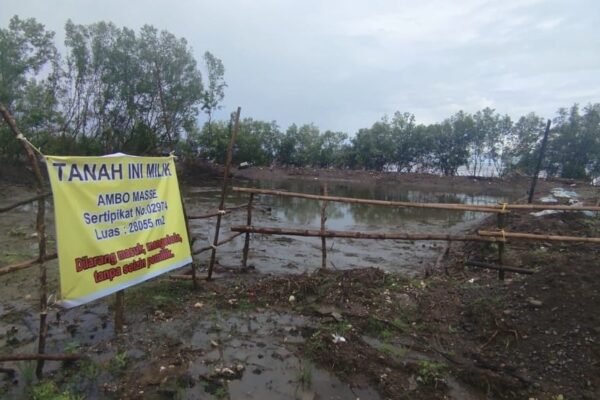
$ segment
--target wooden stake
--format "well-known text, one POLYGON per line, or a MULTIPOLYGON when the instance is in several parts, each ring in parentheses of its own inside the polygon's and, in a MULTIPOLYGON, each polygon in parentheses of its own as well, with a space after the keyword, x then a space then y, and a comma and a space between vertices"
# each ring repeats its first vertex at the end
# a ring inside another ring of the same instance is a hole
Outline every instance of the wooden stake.
POLYGON ((114 319, 115 329, 115 333, 119 334, 123 332, 124 324, 124 290, 118 290, 115 295, 115 314, 114 319))
POLYGON ((373 239, 384 240, 400 240, 415 241, 420 240, 443 241, 467 241, 490 242, 497 242, 498 239, 491 237, 483 237, 475 235, 428 234, 398 233, 388 233, 368 232, 348 231, 326 230, 323 232, 320 230, 298 229, 270 227, 238 226, 233 226, 230 231, 239 232, 247 232, 263 234, 296 236, 311 237, 319 237, 323 236, 333 238, 373 239))
MULTIPOLYGON (((188 237, 189 244, 190 248, 190 252, 192 249, 194 240, 192 237, 189 225, 185 204, 182 197, 181 202, 183 212, 186 230, 188 237)), ((196 278, 196 269, 193 259, 192 261, 191 268, 193 284, 193 288, 194 290, 198 288, 198 286, 196 278)))
MULTIPOLYGON (((19 130, 13 118, 3 104, 0 104, 0 113, 7 124, 15 136, 21 143, 28 158, 36 179, 37 184, 38 206, 37 210, 36 227, 38 238, 38 259, 40 262, 40 275, 39 279, 40 283, 40 318, 38 348, 38 353, 43 354, 45 350, 47 331, 47 276, 45 260, 46 256, 45 217, 45 198, 44 182, 34 150, 19 130)), ((36 370, 36 376, 41 380, 43 372, 44 360, 38 359, 36 370)))
MULTIPOLYGON (((498 262, 501 267, 504 263, 504 254, 505 242, 501 240, 498 244, 498 262)), ((505 213, 497 213, 497 226, 498 230, 503 231, 505 226, 505 213)), ((499 280, 504 280, 505 276, 504 269, 498 267, 498 274, 499 280)))
MULTIPOLYGON (((327 256, 326 243, 326 237, 323 235, 321 235, 322 253, 322 263, 321 268, 326 269, 327 256)), ((325 233, 325 223, 327 219, 325 212, 326 212, 327 202, 326 200, 322 200, 321 213, 321 233, 325 233)), ((328 195, 327 190, 327 185, 325 182, 324 185, 321 189, 321 195, 325 197, 328 195)))
POLYGON ((532 179, 531 185, 528 198, 528 203, 531 204, 533 200, 536 185, 539 173, 544 155, 548 137, 551 123, 551 119, 548 119, 546 127, 541 145, 539 157, 536 166, 532 179))
MULTIPOLYGON (((250 238, 250 233, 246 231, 245 235, 245 239, 243 252, 242 267, 242 271, 247 271, 247 263, 249 250, 250 238)), ((255 194, 251 193, 249 199, 247 207, 247 226, 250 226, 252 222, 252 211, 254 195, 255 194)))
POLYGON ((239 127, 239 123, 241 108, 238 106, 237 112, 232 116, 234 120, 232 135, 228 148, 225 168, 219 209, 219 213, 217 216, 217 220, 212 248, 208 271, 208 276, 207 280, 211 280, 216 257, 216 252, 219 240, 219 232, 221 223, 222 215, 221 211, 224 212, 224 206, 230 169, 232 158, 232 153, 239 127))

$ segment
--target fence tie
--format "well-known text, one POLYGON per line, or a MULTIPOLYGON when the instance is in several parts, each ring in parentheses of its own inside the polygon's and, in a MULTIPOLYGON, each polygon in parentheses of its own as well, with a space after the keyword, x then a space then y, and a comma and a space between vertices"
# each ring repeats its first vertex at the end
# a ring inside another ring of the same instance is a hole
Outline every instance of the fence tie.
POLYGON ((216 251, 219 245, 218 244, 216 245, 212 243, 211 244, 210 237, 207 237, 207 241, 209 246, 212 250, 216 251))
POLYGON ((17 139, 22 141, 25 143, 38 153, 41 157, 45 157, 41 150, 39 149, 34 145, 21 133, 19 133, 16 137, 17 139))

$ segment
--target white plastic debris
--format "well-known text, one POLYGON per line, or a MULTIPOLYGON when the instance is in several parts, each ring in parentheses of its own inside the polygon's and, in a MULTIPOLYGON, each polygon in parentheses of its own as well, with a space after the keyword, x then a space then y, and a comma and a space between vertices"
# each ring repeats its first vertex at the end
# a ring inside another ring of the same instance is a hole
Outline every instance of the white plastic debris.
POLYGON ((198 302, 194 304, 194 308, 198 308, 198 309, 203 307, 205 305, 201 302, 198 302))
POLYGON ((530 213, 532 216, 536 217, 540 217, 554 214, 561 213, 564 211, 554 210, 542 210, 542 211, 530 213))
POLYGON ((296 299, 294 295, 290 295, 289 299, 287 300, 291 303, 293 303, 297 300, 296 299))
POLYGON ((343 336, 339 335, 336 333, 334 333, 333 335, 332 333, 333 343, 337 344, 338 343, 345 343, 346 341, 346 340, 343 336))
POLYGON ((575 191, 569 190, 567 190, 563 188, 555 188, 551 190, 552 195, 557 198, 573 198, 578 197, 578 195, 575 191))

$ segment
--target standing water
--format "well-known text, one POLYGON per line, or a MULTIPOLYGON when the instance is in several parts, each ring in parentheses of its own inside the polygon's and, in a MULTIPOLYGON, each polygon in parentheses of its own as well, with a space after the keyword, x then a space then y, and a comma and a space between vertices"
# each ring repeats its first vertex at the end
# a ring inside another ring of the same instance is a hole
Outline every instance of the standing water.
MULTIPOLYGON (((415 208, 402 208, 329 202, 326 211, 326 229, 333 230, 402 233, 464 233, 485 215, 485 213, 415 208)), ((343 269, 374 266, 391 271, 415 274, 437 257, 446 243, 427 241, 409 241, 327 238, 328 267, 343 269)), ((311 271, 321 265, 321 238, 313 237, 281 236, 253 234, 250 246, 249 263, 262 272, 278 273, 311 271)), ((404 201, 424 203, 455 203, 479 205, 494 205, 510 199, 504 197, 458 193, 411 190, 392 184, 368 184, 341 182, 328 182, 328 195, 335 196, 392 201, 404 201)), ((321 202, 307 199, 259 195, 254 197, 257 208, 253 214, 253 225, 259 227, 320 229, 321 202)), ((215 208, 219 194, 218 188, 192 187, 185 194, 189 214, 199 214, 215 208)), ((289 180, 281 182, 261 181, 248 182, 246 186, 267 189, 272 189, 311 194, 320 194, 322 182, 302 180, 289 180)), ((243 235, 219 248, 218 257, 221 265, 236 266, 240 264, 243 235)), ((193 220, 191 226, 193 233, 201 238, 196 247, 204 247, 206 242, 214 233, 212 220, 193 220)), ((225 216, 222 238, 230 235, 229 226, 246 224, 246 209, 241 209, 225 216)), ((248 195, 234 193, 226 200, 229 206, 248 203, 248 195)))

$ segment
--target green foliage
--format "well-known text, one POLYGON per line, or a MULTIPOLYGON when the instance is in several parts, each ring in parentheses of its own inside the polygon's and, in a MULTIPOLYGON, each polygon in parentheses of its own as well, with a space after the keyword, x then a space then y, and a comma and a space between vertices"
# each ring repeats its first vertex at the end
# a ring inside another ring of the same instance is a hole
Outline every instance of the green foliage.
POLYGON ((110 369, 113 373, 118 374, 122 373, 127 367, 129 362, 127 355, 125 352, 118 352, 120 353, 116 353, 110 363, 110 369))
POLYGON ((208 78, 207 86, 202 95, 202 110, 207 114, 209 119, 208 124, 211 124, 213 112, 220 108, 220 104, 224 98, 224 90, 227 85, 224 80, 225 69, 222 61, 207 51, 204 55, 204 60, 208 78))
MULTIPOLYGON (((30 139, 36 144, 44 143, 44 132, 53 124, 58 122, 59 118, 56 108, 58 54, 53 42, 54 33, 45 30, 44 26, 33 19, 23 20, 16 16, 10 20, 8 28, 4 29, 0 28, 0 101, 14 117, 18 122, 21 130, 27 132, 30 139)), ((0 155, 15 160, 21 152, 20 145, 9 130, 7 124, 0 124, 0 155)))
POLYGON ((67 392, 61 392, 54 382, 45 380, 31 387, 31 396, 32 400, 76 400, 83 399, 83 396, 77 395, 67 392))
POLYGON ((448 367, 444 363, 433 361, 423 360, 419 362, 418 376, 417 380, 425 384, 434 384, 442 379, 448 367))

